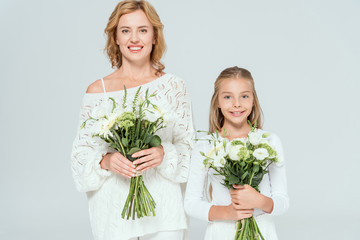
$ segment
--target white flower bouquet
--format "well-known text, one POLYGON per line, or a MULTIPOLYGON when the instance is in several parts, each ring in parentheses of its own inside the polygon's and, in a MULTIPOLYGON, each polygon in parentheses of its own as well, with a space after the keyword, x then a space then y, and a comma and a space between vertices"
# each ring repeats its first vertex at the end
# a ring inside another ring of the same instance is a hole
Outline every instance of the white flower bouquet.
MULTIPOLYGON (((93 137, 99 137, 103 140, 108 143, 110 147, 116 150, 131 161, 136 160, 130 156, 138 151, 152 147, 156 147, 161 144, 161 140, 159 136, 154 134, 160 129, 165 127, 163 115, 156 105, 152 104, 150 100, 156 94, 149 94, 146 90, 144 99, 140 101, 139 94, 141 87, 139 87, 132 102, 132 107, 126 106, 127 98, 127 91, 125 87, 125 94, 121 105, 111 97, 102 105, 94 109, 90 117, 81 125, 81 129, 85 126, 87 121, 94 121, 93 137)), ((155 216, 155 211, 156 203, 143 182, 143 177, 140 172, 136 176, 131 178, 129 193, 121 214, 122 218, 127 219, 131 218, 135 220, 135 215, 139 218, 146 216, 155 216)))
MULTIPOLYGON (((229 189, 233 189, 233 184, 238 185, 248 184, 259 192, 259 185, 263 178, 263 177, 268 171, 269 166, 273 163, 281 164, 280 163, 278 155, 274 147, 267 139, 270 135, 270 133, 261 134, 256 128, 256 121, 253 127, 249 121, 249 123, 251 130, 246 138, 234 139, 230 141, 225 138, 221 138, 217 132, 211 134, 209 142, 213 145, 212 149, 207 153, 201 152, 201 155, 205 157, 204 162, 205 167, 214 169, 217 173, 216 174, 223 176, 223 185, 229 189)), ((249 218, 238 221, 235 240, 257 240, 264 239, 253 216, 249 218)))

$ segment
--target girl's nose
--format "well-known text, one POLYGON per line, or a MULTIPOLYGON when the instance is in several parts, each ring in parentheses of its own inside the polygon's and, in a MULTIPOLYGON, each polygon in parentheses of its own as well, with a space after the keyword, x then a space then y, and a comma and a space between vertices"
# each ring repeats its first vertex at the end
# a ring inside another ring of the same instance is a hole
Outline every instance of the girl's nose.
POLYGON ((239 108, 241 105, 239 101, 234 101, 233 105, 235 108, 239 108))

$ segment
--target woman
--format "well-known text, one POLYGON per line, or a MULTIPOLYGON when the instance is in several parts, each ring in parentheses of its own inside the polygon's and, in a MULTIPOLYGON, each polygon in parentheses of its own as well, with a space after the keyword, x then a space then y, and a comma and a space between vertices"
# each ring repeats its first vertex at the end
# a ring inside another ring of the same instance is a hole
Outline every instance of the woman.
POLYGON ((165 49, 165 43, 163 35, 163 26, 154 8, 147 1, 135 1, 127 0, 119 3, 111 15, 105 31, 107 38, 106 50, 115 71, 102 79, 96 81, 89 86, 83 100, 80 115, 80 124, 111 97, 115 99, 123 99, 125 85, 127 90, 127 99, 132 100, 138 87, 143 86, 139 96, 144 96, 146 88, 151 93, 156 93, 156 97, 151 101, 161 109, 171 113, 167 117, 171 117, 172 121, 167 122, 167 127, 158 131, 158 135, 162 138, 162 145, 138 152, 133 155, 138 160, 131 162, 119 153, 109 148, 105 142, 91 134, 91 124, 86 124, 85 128, 79 130, 73 145, 72 160, 72 169, 75 182, 79 191, 86 192, 88 198, 91 224, 94 236, 96 240, 121 239, 183 239, 183 230, 187 228, 186 219, 183 207, 182 199, 181 183, 187 182, 190 155, 194 133, 193 129, 190 103, 184 83, 181 79, 171 74, 163 72, 164 66, 160 61, 165 49), (135 176, 138 172, 142 173, 146 186, 156 202, 156 216, 146 217, 134 220, 125 220, 121 218, 121 212, 128 194, 130 182, 130 178, 135 176))

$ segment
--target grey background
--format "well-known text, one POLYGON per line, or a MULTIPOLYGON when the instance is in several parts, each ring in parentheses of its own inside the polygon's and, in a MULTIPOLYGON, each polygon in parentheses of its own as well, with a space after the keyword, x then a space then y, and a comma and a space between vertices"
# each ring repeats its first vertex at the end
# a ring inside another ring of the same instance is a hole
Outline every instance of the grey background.
MULTIPOLYGON (((253 73, 257 90, 265 116, 265 129, 276 133, 281 137, 286 154, 290 207, 288 213, 275 218, 280 239, 358 239, 356 230, 360 227, 359 186, 358 174, 360 166, 359 150, 360 84, 360 49, 359 16, 360 2, 355 0, 329 1, 280 1, 210 0, 184 1, 152 0, 153 4, 157 10, 165 26, 165 34, 168 50, 164 58, 166 70, 181 77, 186 81, 193 105, 194 121, 197 129, 207 129, 208 108, 214 80, 223 68, 236 65, 247 68, 253 73)), ((0 177, 0 239, 8 240, 29 239, 92 239, 88 216, 86 196, 75 191, 70 169, 70 153, 78 122, 78 114, 82 96, 90 83, 112 72, 110 65, 102 50, 105 42, 103 30, 117 1, 77 0, 50 1, 0 0, 0 49, 1 109, 0 140, 1 154, 0 177)), ((190 230, 190 240, 201 239, 206 223, 191 219, 190 230)))

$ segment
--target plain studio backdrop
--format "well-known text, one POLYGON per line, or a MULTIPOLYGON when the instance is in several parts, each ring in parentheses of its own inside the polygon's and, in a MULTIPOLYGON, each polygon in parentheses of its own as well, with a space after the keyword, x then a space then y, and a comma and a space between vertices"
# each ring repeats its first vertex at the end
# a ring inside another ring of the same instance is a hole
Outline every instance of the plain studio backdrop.
MULTIPOLYGON (((184 79, 192 100, 194 121, 196 129, 206 130, 208 126, 208 109, 214 81, 222 69, 236 65, 248 69, 253 73, 259 98, 265 117, 265 129, 280 135, 285 150, 290 208, 287 213, 275 218, 279 237, 284 240, 325 239, 359 239, 360 215, 359 171, 360 167, 359 147, 360 89, 360 43, 359 23, 360 2, 355 0, 331 1, 327 0, 299 1, 202 0, 186 1, 152 0, 165 26, 165 36, 168 49, 163 59, 167 72, 175 74, 184 79)), ((103 51, 105 40, 103 31, 117 1, 77 0, 48 1, 0 0, 0 47, 1 111, 0 138, 1 142, 0 189, 0 239, 9 240, 32 239, 37 240, 92 239, 85 194, 76 191, 70 168, 70 154, 78 125, 78 117, 81 100, 89 84, 113 71, 109 62, 103 51)), ((206 223, 192 218, 189 228, 190 240, 202 239, 206 223)))

